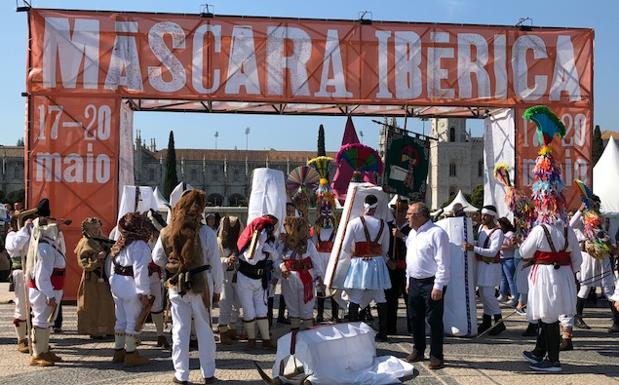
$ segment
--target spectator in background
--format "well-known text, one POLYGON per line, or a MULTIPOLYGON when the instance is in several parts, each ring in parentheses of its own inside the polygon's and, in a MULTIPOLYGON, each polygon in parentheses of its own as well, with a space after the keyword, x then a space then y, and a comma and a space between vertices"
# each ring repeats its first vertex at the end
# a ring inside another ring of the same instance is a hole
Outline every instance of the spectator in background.
POLYGON ((518 301, 517 294, 518 292, 514 278, 515 276, 515 265, 514 261, 515 251, 517 247, 517 241, 514 227, 508 218, 502 216, 498 221, 500 227, 504 235, 500 253, 500 261, 502 273, 499 288, 499 294, 498 301, 504 303, 509 301, 509 297, 511 294, 511 299, 510 306, 515 307, 518 301))

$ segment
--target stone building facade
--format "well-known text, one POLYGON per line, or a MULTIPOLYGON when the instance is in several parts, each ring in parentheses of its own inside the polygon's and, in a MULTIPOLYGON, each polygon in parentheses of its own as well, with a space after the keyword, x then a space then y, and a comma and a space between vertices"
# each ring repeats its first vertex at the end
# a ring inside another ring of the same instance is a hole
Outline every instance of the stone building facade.
POLYGON ((4 194, 4 195, 24 189, 24 146, 6 146, 0 145, 0 189, 4 194))
POLYGON ((470 194, 476 186, 483 185, 484 166, 483 157, 484 146, 482 137, 473 137, 466 131, 466 119, 458 118, 442 118, 440 119, 432 119, 430 136, 437 138, 439 142, 431 141, 428 183, 427 203, 433 209, 437 209, 453 195, 460 191, 470 194))

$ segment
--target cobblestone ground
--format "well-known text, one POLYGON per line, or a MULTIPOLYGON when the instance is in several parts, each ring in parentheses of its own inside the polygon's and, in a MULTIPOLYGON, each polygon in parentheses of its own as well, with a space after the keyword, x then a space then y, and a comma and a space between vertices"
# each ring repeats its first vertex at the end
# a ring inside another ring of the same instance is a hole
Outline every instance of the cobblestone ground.
MULTIPOLYGON (((522 350, 532 348, 533 340, 519 336, 526 326, 525 319, 515 314, 506 321, 508 330, 498 337, 468 338, 446 338, 445 352, 447 368, 437 371, 428 371, 427 361, 416 365, 416 376, 405 380, 405 384, 471 384, 475 385, 494 384, 552 385, 565 384, 619 384, 619 334, 609 335, 606 330, 610 323, 610 312, 607 307, 586 308, 586 321, 592 326, 591 330, 576 330, 574 343, 576 350, 560 354, 564 372, 557 374, 534 374, 521 358, 522 350)), ((0 305, 0 384, 66 385, 71 384, 170 384, 173 377, 173 368, 169 351, 163 351, 156 347, 153 324, 147 325, 140 351, 153 361, 147 366, 135 369, 126 369, 110 362, 113 344, 109 342, 96 342, 76 333, 76 307, 64 306, 64 333, 51 335, 51 343, 54 351, 65 360, 54 368, 36 368, 28 366, 29 356, 16 352, 13 327, 11 323, 13 307, 9 304, 0 305)), ((217 345, 217 376, 222 383, 231 384, 256 385, 262 384, 251 361, 256 361, 265 369, 271 368, 275 355, 261 352, 250 354, 243 352, 242 342, 231 346, 217 345)), ((389 354, 404 358, 410 349, 411 337, 399 336, 386 343, 378 343, 377 355, 389 354)), ((190 365, 192 369, 191 380, 195 383, 203 383, 199 370, 197 352, 192 352, 190 365)), ((274 332, 281 335, 285 329, 279 325, 274 332)), ((511 309, 503 309, 503 316, 509 316, 511 309)), ((404 319, 400 318, 400 330, 404 330, 404 319)))

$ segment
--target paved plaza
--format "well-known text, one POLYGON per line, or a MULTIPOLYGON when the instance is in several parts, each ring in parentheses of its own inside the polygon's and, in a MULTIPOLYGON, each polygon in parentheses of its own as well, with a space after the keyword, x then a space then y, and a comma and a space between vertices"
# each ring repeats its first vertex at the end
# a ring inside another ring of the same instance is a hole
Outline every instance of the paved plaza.
MULTIPOLYGON (((415 365, 416 371, 414 378, 405 379, 406 384, 476 385, 495 384, 549 385, 574 384, 619 384, 619 334, 609 335, 606 330, 610 323, 609 310, 600 303, 600 308, 586 308, 586 320, 593 329, 584 331, 576 330, 574 343, 576 350, 560 354, 564 372, 557 374, 538 374, 531 371, 521 357, 522 350, 532 348, 533 340, 519 336, 526 326, 525 319, 517 314, 506 320, 508 330, 497 337, 469 338, 446 338, 445 352, 447 368, 437 371, 428 371, 427 362, 415 365)), ((152 360, 151 364, 143 368, 126 369, 111 362, 113 342, 96 342, 75 333, 77 320, 75 306, 64 306, 64 334, 52 334, 51 346, 65 361, 52 368, 36 368, 28 366, 29 356, 16 352, 14 332, 11 321, 13 309, 12 304, 1 304, 0 309, 0 384, 64 385, 117 384, 172 384, 173 369, 169 351, 163 351, 156 347, 153 325, 148 324, 143 335, 143 343, 140 347, 141 352, 152 360)), ((270 369, 274 359, 274 354, 258 353, 248 354, 243 351, 243 342, 230 346, 217 345, 217 376, 223 384, 262 385, 251 361, 257 361, 264 369, 270 369)), ((407 336, 392 338, 391 343, 379 343, 377 354, 405 357, 410 349, 411 338, 407 336)), ((191 381, 197 384, 203 383, 198 367, 197 352, 191 352, 191 381)), ((285 330, 279 325, 274 332, 279 335, 285 330)), ((504 317, 512 312, 506 308, 502 311, 504 317)), ((400 330, 404 330, 404 319, 400 318, 400 330)))

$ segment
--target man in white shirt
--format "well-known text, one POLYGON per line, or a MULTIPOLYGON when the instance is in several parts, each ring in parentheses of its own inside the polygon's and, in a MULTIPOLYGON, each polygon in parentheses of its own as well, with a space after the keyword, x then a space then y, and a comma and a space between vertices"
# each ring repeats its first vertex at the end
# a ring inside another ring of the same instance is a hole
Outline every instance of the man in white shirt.
POLYGON ((444 367, 443 346, 444 333, 443 322, 444 295, 450 275, 449 240, 447 233, 431 221, 428 207, 422 203, 414 203, 408 207, 407 216, 411 229, 406 240, 407 251, 406 258, 406 271, 409 315, 412 323, 414 344, 412 352, 406 359, 410 362, 417 362, 424 359, 424 351, 426 346, 425 335, 425 321, 427 316, 431 330, 430 369, 439 369, 444 367))

